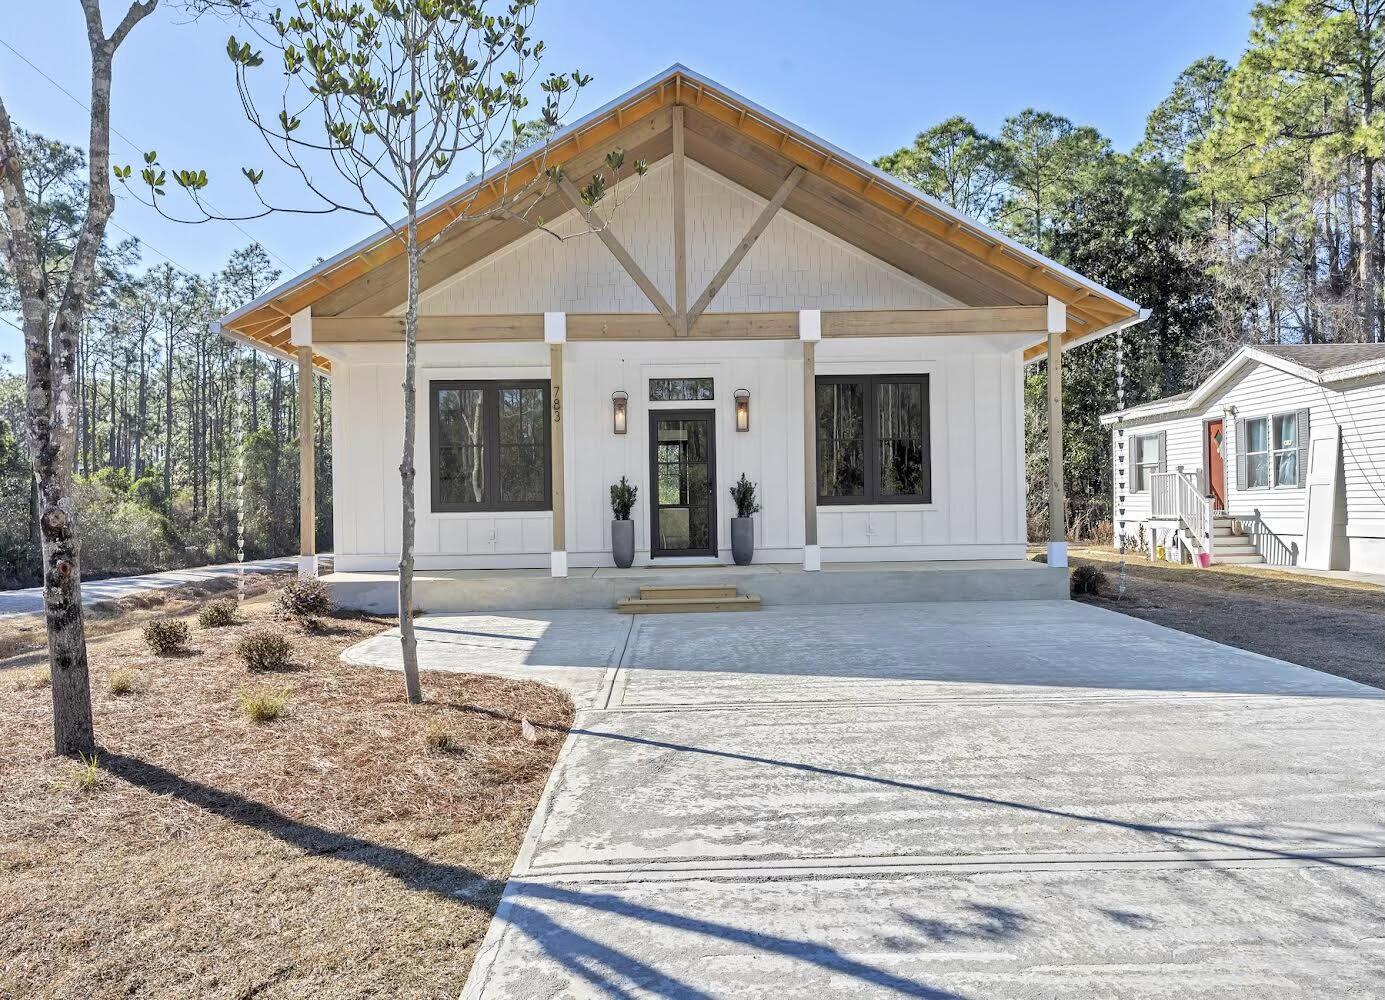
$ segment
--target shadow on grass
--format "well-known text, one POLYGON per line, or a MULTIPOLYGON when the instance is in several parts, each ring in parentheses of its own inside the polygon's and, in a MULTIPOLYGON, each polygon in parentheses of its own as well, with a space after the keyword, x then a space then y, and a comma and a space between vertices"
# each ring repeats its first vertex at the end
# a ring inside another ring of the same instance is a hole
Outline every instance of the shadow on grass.
POLYGON ((645 961, 562 924, 524 901, 539 900, 605 913, 675 931, 690 933, 799 961, 854 979, 867 987, 903 996, 942 1000, 967 1000, 961 995, 900 976, 845 955, 831 945, 744 929, 720 922, 694 918, 627 900, 610 893, 588 892, 551 884, 492 878, 462 866, 438 863, 406 850, 391 847, 296 820, 266 804, 189 779, 140 758, 104 752, 98 763, 112 776, 157 795, 170 796, 235 823, 263 832, 310 854, 372 869, 394 878, 411 891, 428 892, 449 903, 491 914, 490 900, 503 898, 500 919, 530 938, 563 968, 614 998, 650 995, 679 1000, 712 1000, 712 995, 664 972, 645 961))

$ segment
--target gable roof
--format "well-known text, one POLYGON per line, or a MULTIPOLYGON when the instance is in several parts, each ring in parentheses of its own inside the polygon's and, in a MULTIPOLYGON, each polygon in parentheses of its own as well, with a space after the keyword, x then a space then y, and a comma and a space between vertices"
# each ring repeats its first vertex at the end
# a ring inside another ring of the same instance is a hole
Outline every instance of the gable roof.
MULTIPOLYGON (((1069 307, 1065 345, 1084 342, 1116 325, 1139 321, 1139 305, 996 232, 713 81, 677 64, 555 134, 547 144, 438 198, 420 210, 420 239, 427 239, 450 225, 454 228, 426 259, 421 283, 426 288, 533 229, 527 223, 505 216, 485 216, 486 209, 540 179, 551 164, 562 164, 571 177, 597 170, 609 149, 624 148, 628 157, 655 161, 671 153, 671 108, 684 107, 687 156, 768 198, 792 167, 802 167, 806 175, 785 203, 785 208, 970 305, 1041 304, 1051 295, 1069 307)), ((230 336, 276 353, 288 354, 290 316, 308 307, 317 315, 383 314, 404 300, 402 246, 387 227, 223 317, 220 328, 230 336)), ((534 213, 552 220, 569 209, 556 193, 545 188, 534 213)), ((327 369, 325 357, 314 362, 327 369)))
POLYGON ((1101 416, 1100 421, 1103 426, 1113 425, 1118 419, 1141 420, 1195 412, 1214 400, 1222 389, 1244 370, 1259 364, 1293 375, 1312 385, 1334 387, 1358 378, 1385 374, 1385 344, 1315 344, 1311 345, 1244 345, 1196 389, 1101 416))
POLYGON ((1385 343, 1365 344, 1266 345, 1255 348, 1257 352, 1279 358, 1318 373, 1327 373, 1365 363, 1385 360, 1385 343))

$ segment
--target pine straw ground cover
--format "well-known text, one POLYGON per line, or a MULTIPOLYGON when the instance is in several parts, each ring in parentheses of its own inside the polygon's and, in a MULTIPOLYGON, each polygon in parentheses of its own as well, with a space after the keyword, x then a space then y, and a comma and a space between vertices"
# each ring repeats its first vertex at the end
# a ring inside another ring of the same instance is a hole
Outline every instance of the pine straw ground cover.
POLYGON ((400 674, 346 666, 337 659, 342 649, 387 627, 387 620, 360 616, 325 617, 315 631, 271 617, 269 605, 245 607, 240 625, 207 630, 194 627, 186 654, 161 657, 149 653, 137 631, 116 637, 92 652, 92 690, 100 752, 94 769, 52 756, 47 668, 0 671, 0 997, 456 997, 573 714, 567 695, 539 684, 460 675, 425 674, 426 706, 406 707, 400 674), (250 675, 232 652, 243 634, 269 625, 292 640, 295 663, 290 671, 250 675), (257 693, 283 697, 283 712, 271 722, 250 722, 243 703, 257 693), (536 742, 521 735, 523 717, 535 724, 536 742))
MULTIPOLYGON (((98 642, 105 636, 132 628, 155 618, 194 612, 212 597, 218 595, 234 597, 237 587, 236 579, 222 577, 163 589, 147 591, 112 600, 93 603, 85 609, 87 638, 98 642)), ((40 612, 33 614, 17 614, 0 618, 0 661, 23 657, 29 662, 46 662, 46 628, 44 615, 40 612)), ((248 597, 257 597, 282 586, 292 576, 287 573, 254 573, 244 576, 244 594, 248 597)))

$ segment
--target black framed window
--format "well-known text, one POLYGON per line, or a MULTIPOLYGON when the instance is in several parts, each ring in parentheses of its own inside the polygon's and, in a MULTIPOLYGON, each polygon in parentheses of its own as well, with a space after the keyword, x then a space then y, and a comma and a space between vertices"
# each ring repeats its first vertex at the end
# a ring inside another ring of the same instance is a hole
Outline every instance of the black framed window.
POLYGON ((931 503, 931 453, 929 437, 928 375, 876 375, 872 376, 818 376, 816 383, 817 495, 820 504, 931 503))
POLYGON ((432 507, 434 512, 551 510, 551 445, 549 415, 549 382, 541 380, 519 381, 431 381, 430 400, 432 507))

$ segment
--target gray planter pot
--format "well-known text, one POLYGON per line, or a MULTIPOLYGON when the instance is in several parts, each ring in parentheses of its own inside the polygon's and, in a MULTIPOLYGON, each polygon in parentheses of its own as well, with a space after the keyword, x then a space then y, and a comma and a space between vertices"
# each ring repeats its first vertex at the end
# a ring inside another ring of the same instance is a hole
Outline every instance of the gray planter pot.
POLYGON ((754 549, 754 526, 752 517, 732 517, 731 522, 731 535, 733 559, 737 565, 748 565, 752 561, 754 549))
POLYGON ((634 528, 634 522, 630 520, 613 520, 611 524, 612 550, 615 563, 619 568, 628 568, 633 564, 635 543, 634 528))

